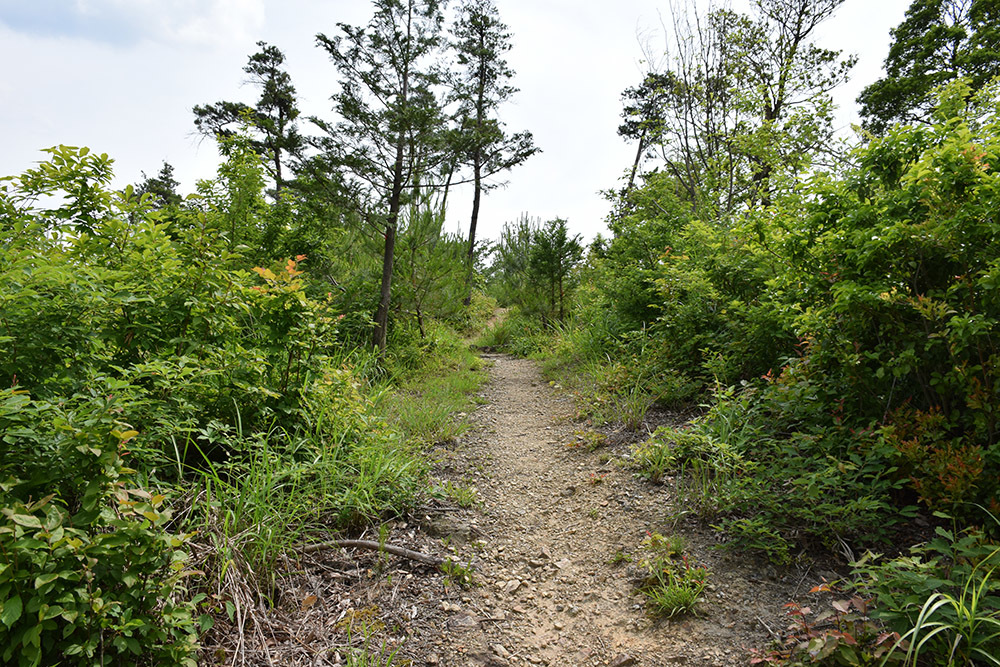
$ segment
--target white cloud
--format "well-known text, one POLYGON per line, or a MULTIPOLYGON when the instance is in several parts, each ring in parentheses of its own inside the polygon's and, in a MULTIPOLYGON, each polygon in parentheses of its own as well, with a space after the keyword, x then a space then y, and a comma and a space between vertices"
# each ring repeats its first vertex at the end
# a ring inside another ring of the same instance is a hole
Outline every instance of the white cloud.
MULTIPOLYGON (((173 0, 169 2, 158 2, 154 0, 147 0, 147 4, 153 8, 162 22, 164 35, 169 39, 176 41, 209 44, 219 41, 244 41, 263 26, 265 17, 264 0, 214 0, 207 2, 200 0, 173 0)), ((130 0, 117 0, 122 3, 130 0)))
POLYGON ((22 0, 0 0, 0 22, 15 32, 50 38, 74 38, 129 49, 144 41, 211 45, 241 40, 260 29, 264 22, 264 0, 54 0, 26 2, 22 0))

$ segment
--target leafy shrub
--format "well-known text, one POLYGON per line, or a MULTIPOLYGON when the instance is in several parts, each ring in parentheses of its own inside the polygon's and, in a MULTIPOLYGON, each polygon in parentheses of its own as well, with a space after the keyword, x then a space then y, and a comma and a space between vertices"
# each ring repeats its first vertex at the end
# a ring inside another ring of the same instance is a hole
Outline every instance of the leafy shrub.
POLYGON ((993 332, 1000 321, 1000 307, 995 288, 1000 247, 996 216, 998 185, 996 158, 1000 150, 995 86, 972 95, 965 84, 957 83, 944 88, 933 126, 899 127, 856 152, 858 166, 840 180, 820 179, 811 187, 812 200, 802 210, 808 221, 784 240, 796 267, 781 277, 781 287, 805 299, 794 326, 807 345, 809 374, 824 379, 820 405, 827 410, 826 427, 840 414, 856 429, 880 427, 894 452, 884 451, 916 494, 930 507, 965 512, 975 503, 988 507, 997 493, 996 407, 999 395, 996 375, 1000 353, 993 332))
MULTIPOLYGON (((811 608, 794 602, 784 605, 791 620, 782 642, 775 642, 778 646, 769 650, 751 650, 752 657, 750 664, 784 665, 789 667, 805 665, 839 665, 847 667, 901 664, 902 656, 895 651, 900 639, 899 634, 885 631, 883 626, 872 618, 872 609, 870 601, 856 595, 850 597, 832 600, 829 607, 815 614, 811 608)), ((810 593, 835 592, 830 585, 825 584, 811 588, 810 593)))
POLYGON ((935 538, 910 550, 910 554, 883 561, 879 555, 867 554, 854 565, 858 589, 874 595, 878 607, 872 615, 901 636, 897 646, 907 665, 929 660, 937 664, 995 664, 1000 648, 1000 579, 995 575, 1000 563, 1000 548, 989 542, 980 530, 971 529, 960 535, 938 526, 935 538))
POLYGON ((195 601, 187 596, 183 583, 193 572, 185 569, 187 536, 169 532, 170 512, 165 509, 165 496, 136 487, 135 472, 123 465, 130 441, 138 434, 114 418, 119 409, 114 399, 97 396, 76 399, 66 406, 31 401, 23 391, 0 390, 0 424, 5 452, 0 471, 0 514, 0 644, 4 663, 26 665, 53 664, 63 660, 82 665, 110 664, 124 659, 133 664, 193 664, 196 644, 195 601))

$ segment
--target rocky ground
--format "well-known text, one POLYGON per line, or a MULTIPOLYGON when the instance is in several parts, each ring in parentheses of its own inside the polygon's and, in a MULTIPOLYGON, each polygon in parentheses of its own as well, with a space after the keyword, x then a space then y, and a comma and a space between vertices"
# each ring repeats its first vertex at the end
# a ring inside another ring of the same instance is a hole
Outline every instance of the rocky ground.
POLYGON ((640 478, 624 464, 638 435, 598 434, 573 419, 573 401, 542 380, 534 362, 489 354, 491 378, 482 393, 483 404, 470 416, 475 428, 460 440, 437 450, 435 476, 451 493, 375 539, 455 559, 460 566, 449 575, 406 559, 370 553, 322 550, 295 564, 279 602, 279 613, 262 622, 245 644, 257 646, 251 663, 266 664, 337 665, 588 665, 748 665, 751 647, 763 647, 787 626, 783 604, 807 599, 810 587, 835 574, 816 567, 784 570, 718 549, 712 531, 677 519, 670 484, 654 485, 640 478), (690 557, 709 567, 709 586, 696 614, 666 619, 651 617, 635 582, 642 541, 650 532, 684 535, 690 557), (367 646, 369 661, 360 661, 349 647, 367 646))

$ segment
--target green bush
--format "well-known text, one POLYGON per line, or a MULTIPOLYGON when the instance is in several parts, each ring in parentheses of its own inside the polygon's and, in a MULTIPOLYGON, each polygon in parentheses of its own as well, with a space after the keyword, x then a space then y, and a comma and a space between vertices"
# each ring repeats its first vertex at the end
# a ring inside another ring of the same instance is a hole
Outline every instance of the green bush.
POLYGON ((0 425, 5 453, 0 470, 0 638, 4 663, 24 665, 55 664, 63 660, 82 665, 115 664, 123 660, 133 664, 193 664, 198 630, 195 617, 196 605, 184 587, 184 580, 193 573, 186 569, 185 535, 171 532, 165 496, 139 487, 134 470, 124 467, 129 445, 137 433, 115 418, 120 409, 113 396, 78 397, 64 406, 33 401, 22 391, 0 389, 0 425))
POLYGON ((1000 648, 1000 582, 996 572, 1000 564, 1000 548, 990 542, 980 530, 970 529, 960 534, 938 527, 934 538, 924 544, 913 547, 908 555, 887 559, 875 554, 867 554, 853 565, 857 589, 867 595, 874 595, 877 609, 872 615, 909 641, 912 647, 923 646, 918 652, 923 659, 932 654, 943 660, 953 651, 963 665, 981 660, 984 652, 996 656, 1000 648))
MULTIPOLYGON (((994 331, 1000 323, 998 226, 1000 127, 995 86, 973 94, 959 82, 945 89, 932 126, 900 127, 856 149, 853 166, 840 175, 818 175, 765 208, 749 211, 736 223, 721 221, 712 226, 638 206, 622 223, 638 233, 612 241, 603 262, 613 263, 619 250, 629 260, 611 272, 626 276, 641 244, 663 249, 640 264, 642 279, 659 288, 662 317, 650 328, 648 348, 661 349, 670 366, 693 378, 727 378, 739 389, 716 391, 709 411, 692 431, 729 446, 746 466, 738 475, 705 475, 703 462, 689 468, 688 489, 711 488, 704 511, 739 544, 761 549, 782 560, 798 545, 872 544, 892 539, 892 529, 923 505, 978 523, 983 508, 1000 508, 1000 457, 996 419, 1000 396, 996 375, 1000 354, 994 331)), ((661 476, 667 465, 679 471, 675 453, 649 448, 646 458, 654 476, 661 476)))

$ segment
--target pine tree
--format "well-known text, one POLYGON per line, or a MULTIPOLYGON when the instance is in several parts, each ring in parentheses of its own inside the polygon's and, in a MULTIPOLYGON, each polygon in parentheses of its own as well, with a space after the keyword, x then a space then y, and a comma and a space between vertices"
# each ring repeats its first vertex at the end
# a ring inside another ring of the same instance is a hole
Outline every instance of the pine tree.
POLYGON ((342 34, 331 38, 319 33, 317 43, 326 50, 341 76, 339 92, 332 97, 340 120, 334 124, 313 119, 326 134, 316 140, 316 145, 330 156, 328 162, 343 169, 347 184, 355 194, 354 203, 363 218, 380 230, 384 240, 381 282, 377 309, 374 316, 373 347, 385 352, 393 273, 395 245, 402 207, 440 162, 438 145, 443 123, 435 88, 440 81, 431 61, 440 44, 443 19, 441 3, 436 0, 375 0, 375 13, 366 28, 338 24, 342 34))
POLYGON ((254 108, 242 103, 223 101, 207 105, 198 105, 193 108, 196 126, 202 134, 216 139, 230 137, 241 123, 247 123, 254 133, 252 147, 266 162, 270 177, 274 180, 276 196, 289 182, 285 169, 287 161, 301 151, 305 143, 298 131, 296 121, 300 114, 297 104, 296 93, 289 74, 284 70, 284 54, 276 47, 261 41, 256 44, 261 50, 250 56, 244 70, 250 77, 249 82, 260 89, 260 96, 254 108))
POLYGON ((476 234, 483 190, 487 189, 484 178, 517 166, 540 150, 534 146, 531 133, 526 131, 508 135, 498 117, 498 108, 518 90, 509 84, 514 75, 503 56, 511 47, 511 35, 506 25, 502 23, 492 0, 467 0, 459 9, 459 14, 453 28, 453 47, 457 55, 459 70, 453 78, 452 96, 460 105, 458 114, 460 124, 456 142, 460 160, 472 167, 473 197, 467 256, 467 289, 466 304, 470 303, 475 252, 476 234))

